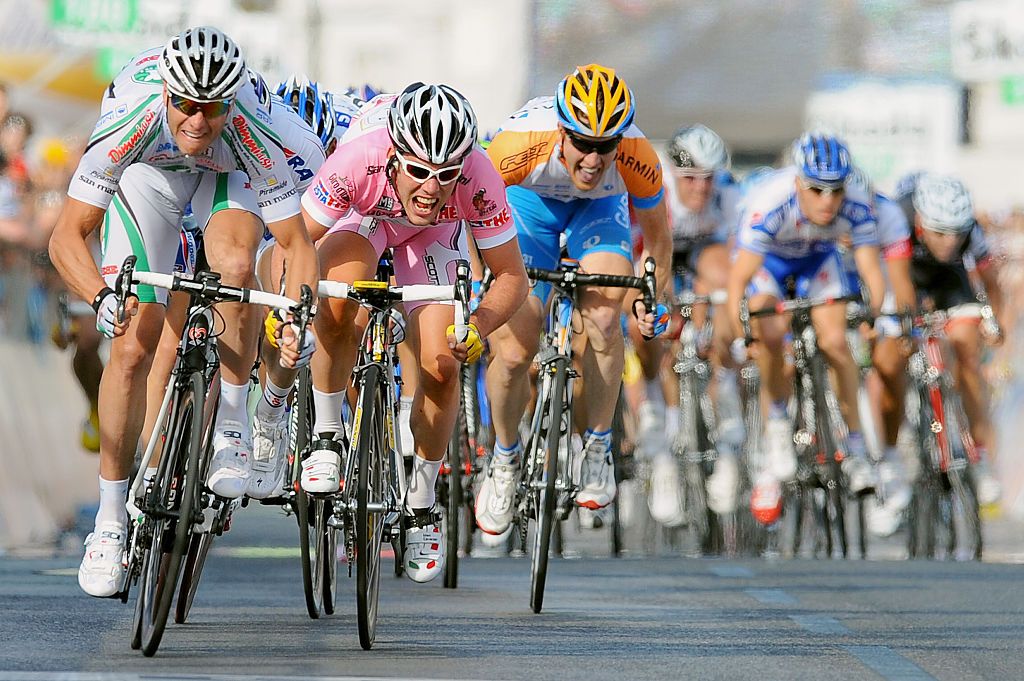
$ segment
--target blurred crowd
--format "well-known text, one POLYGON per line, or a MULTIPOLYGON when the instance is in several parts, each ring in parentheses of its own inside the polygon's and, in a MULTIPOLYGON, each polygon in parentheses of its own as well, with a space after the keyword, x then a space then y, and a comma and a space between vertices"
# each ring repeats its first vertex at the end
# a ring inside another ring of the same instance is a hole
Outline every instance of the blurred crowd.
POLYGON ((47 243, 65 197, 70 176, 77 166, 83 141, 72 138, 42 138, 35 134, 32 116, 28 113, 9 109, 7 87, 0 83, 0 337, 42 344, 48 337, 54 314, 54 296, 62 287, 48 261, 47 243))

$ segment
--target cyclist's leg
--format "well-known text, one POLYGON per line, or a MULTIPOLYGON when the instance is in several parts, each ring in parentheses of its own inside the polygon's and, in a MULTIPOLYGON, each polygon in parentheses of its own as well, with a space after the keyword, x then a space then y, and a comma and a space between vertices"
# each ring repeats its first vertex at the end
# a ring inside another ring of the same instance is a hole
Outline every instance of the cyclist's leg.
MULTIPOLYGON (((250 372, 257 353, 257 331, 261 322, 260 309, 243 303, 220 303, 215 308, 224 320, 224 330, 218 338, 218 348, 221 361, 220 400, 214 435, 214 451, 207 483, 215 494, 229 498, 241 497, 247 488, 252 466, 252 436, 247 407, 250 372)), ((205 175, 192 200, 192 208, 198 225, 203 229, 204 252, 210 269, 220 274, 222 282, 228 285, 251 288, 256 286, 255 257, 264 229, 255 193, 246 187, 247 179, 243 172, 205 175)))
POLYGON ((1001 494, 1001 487, 991 471, 991 447, 994 442, 994 435, 987 402, 988 387, 981 366, 981 351, 983 342, 980 330, 980 312, 975 304, 965 305, 949 308, 951 320, 947 326, 946 333, 956 356, 955 376, 957 389, 960 395, 980 460, 976 470, 979 502, 986 505, 997 503, 1001 494))
MULTIPOLYGON (((121 557, 125 547, 127 515, 125 504, 129 478, 146 412, 145 401, 141 399, 163 323, 165 295, 151 287, 141 286, 136 288, 139 299, 138 311, 124 336, 112 340, 108 365, 104 370, 99 389, 100 425, 100 501, 95 530, 86 540, 85 554, 79 572, 79 585, 92 596, 110 596, 120 590, 124 574, 121 557)), ((120 187, 104 219, 102 273, 108 286, 114 286, 120 267, 127 255, 135 254, 139 271, 167 272, 173 264, 179 219, 188 194, 194 189, 195 180, 179 173, 167 173, 148 166, 132 165, 122 176, 120 187)))
MULTIPOLYGON (((874 473, 868 462, 865 441, 861 428, 857 398, 860 382, 859 368, 850 350, 846 335, 847 329, 846 304, 835 304, 816 307, 811 313, 819 348, 832 367, 839 406, 848 430, 849 457, 843 461, 843 468, 849 477, 851 490, 861 493, 875 486, 874 473)), ((813 298, 839 297, 847 293, 846 278, 841 259, 837 252, 825 256, 816 272, 806 272, 806 296, 813 298)))
MULTIPOLYGON (((354 301, 322 298, 314 324, 320 346, 311 361, 315 414, 314 433, 319 437, 313 443, 312 452, 303 464, 301 485, 309 492, 337 491, 341 483, 341 446, 338 441, 343 430, 342 410, 357 354, 358 344, 366 323, 366 315, 354 301)), ((318 242, 322 278, 346 282, 373 279, 380 256, 387 246, 386 224, 382 223, 371 235, 370 226, 377 221, 354 213, 341 221, 318 242)))
POLYGON ((102 337, 94 323, 95 317, 90 308, 86 308, 88 312, 76 317, 77 332, 75 338, 75 352, 72 363, 74 374, 86 397, 89 405, 89 416, 83 426, 81 441, 83 445, 88 451, 99 452, 99 387, 103 370, 103 363, 99 354, 99 348, 102 337))
MULTIPOLYGON (((578 505, 593 509, 606 507, 615 496, 615 483, 612 465, 611 438, 611 425, 621 384, 624 361, 624 341, 620 319, 627 290, 622 288, 586 287, 580 297, 580 310, 588 342, 582 356, 583 394, 587 409, 587 430, 584 435, 584 460, 581 474, 582 486, 576 500, 578 505)), ((633 275, 633 269, 626 197, 620 196, 578 202, 566 230, 569 255, 579 260, 582 271, 620 275, 633 275)))
MULTIPOLYGON (((475 503, 475 518, 482 531, 489 534, 501 534, 507 530, 512 518, 515 480, 520 462, 521 446, 519 428, 531 396, 530 370, 539 346, 543 319, 543 302, 547 300, 551 290, 549 284, 537 283, 524 303, 505 324, 492 332, 489 338, 490 356, 485 378, 495 437, 493 454, 488 463, 486 476, 479 486, 475 503)), ((559 260, 559 235, 564 226, 566 207, 560 202, 546 200, 527 190, 517 187, 509 187, 507 193, 525 265, 548 269, 554 268, 559 260)))
POLYGON ((883 459, 879 466, 879 476, 882 493, 881 503, 873 509, 868 519, 872 532, 881 536, 890 536, 898 527, 900 516, 911 500, 911 492, 901 454, 897 446, 899 431, 905 416, 906 377, 907 357, 901 349, 900 328, 888 328, 880 323, 884 318, 879 318, 875 328, 880 333, 872 354, 872 361, 879 385, 878 398, 882 424, 884 448, 883 459))

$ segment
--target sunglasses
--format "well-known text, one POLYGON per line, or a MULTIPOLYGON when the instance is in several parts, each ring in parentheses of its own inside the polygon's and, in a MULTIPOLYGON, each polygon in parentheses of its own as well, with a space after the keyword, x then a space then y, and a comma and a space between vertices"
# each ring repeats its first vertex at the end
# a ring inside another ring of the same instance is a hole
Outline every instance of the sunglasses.
POLYGON ((231 105, 233 100, 227 100, 208 102, 198 102, 173 94, 169 94, 170 102, 173 107, 187 116, 190 117, 201 111, 206 119, 217 118, 226 115, 231 105))
POLYGON ((448 166, 436 169, 431 168, 416 161, 410 160, 399 154, 395 155, 403 173, 412 179, 420 183, 424 183, 436 177, 440 185, 448 185, 455 181, 461 176, 463 166, 461 162, 455 166, 448 166))
POLYGON ((581 138, 567 131, 566 135, 574 147, 581 153, 585 155, 595 152, 601 155, 609 154, 614 151, 622 140, 622 136, 616 136, 611 138, 599 140, 589 140, 581 138))
POLYGON ((823 195, 830 196, 834 194, 841 194, 845 192, 845 184, 828 184, 816 183, 805 180, 800 180, 800 186, 803 190, 807 190, 819 195, 823 195))

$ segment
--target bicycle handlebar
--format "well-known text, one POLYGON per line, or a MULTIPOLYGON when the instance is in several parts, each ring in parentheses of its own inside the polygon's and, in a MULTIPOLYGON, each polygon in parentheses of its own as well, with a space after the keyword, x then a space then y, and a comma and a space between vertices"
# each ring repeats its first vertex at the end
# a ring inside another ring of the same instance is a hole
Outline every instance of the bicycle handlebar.
POLYGON ((218 282, 191 279, 180 274, 167 274, 147 272, 133 272, 132 282, 166 289, 172 291, 185 291, 203 293, 205 297, 213 298, 218 302, 238 302, 263 305, 284 310, 291 310, 299 304, 288 297, 263 291, 225 285, 218 282))
POLYGON ((859 296, 853 295, 847 295, 833 298, 819 298, 815 299, 803 298, 796 298, 788 300, 780 301, 774 306, 749 311, 749 318, 779 315, 797 311, 809 310, 816 307, 833 304, 855 302, 860 300, 859 296))

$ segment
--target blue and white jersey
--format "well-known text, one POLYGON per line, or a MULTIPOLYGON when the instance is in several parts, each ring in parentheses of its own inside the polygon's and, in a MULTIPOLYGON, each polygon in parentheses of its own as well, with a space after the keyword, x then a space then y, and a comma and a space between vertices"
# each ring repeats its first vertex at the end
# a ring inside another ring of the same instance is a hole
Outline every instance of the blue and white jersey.
POLYGON ((343 136, 348 129, 354 117, 359 113, 361 100, 348 93, 332 93, 333 106, 335 115, 336 125, 334 134, 335 138, 340 143, 343 136))
POLYGON ((822 226, 812 224, 800 211, 797 199, 795 181, 798 172, 794 166, 775 172, 754 186, 745 200, 745 210, 740 222, 737 239, 737 247, 763 255, 773 255, 782 259, 797 259, 834 250, 838 241, 845 236, 850 236, 854 248, 879 245, 875 214, 871 206, 870 196, 851 186, 847 191, 836 217, 830 225, 822 226))

